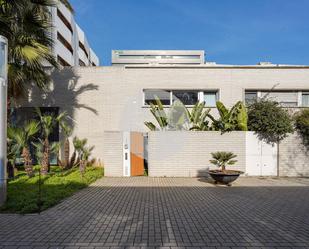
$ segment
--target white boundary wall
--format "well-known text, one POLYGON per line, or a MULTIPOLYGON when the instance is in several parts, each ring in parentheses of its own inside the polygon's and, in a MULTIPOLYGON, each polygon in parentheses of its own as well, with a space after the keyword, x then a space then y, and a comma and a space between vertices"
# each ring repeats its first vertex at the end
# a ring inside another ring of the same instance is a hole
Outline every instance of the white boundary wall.
MULTIPOLYGON (((148 162, 149 176, 156 177, 187 177, 206 176, 209 169, 216 168, 210 164, 211 152, 220 151, 230 151, 236 154, 238 162, 234 165, 229 167, 229 169, 241 170, 247 175, 277 175, 277 148, 260 141, 252 132, 244 132, 238 131, 222 134, 218 132, 176 131, 148 132, 148 162)), ((302 145, 301 140, 296 134, 292 134, 280 143, 279 150, 279 172, 280 176, 309 176, 309 151, 302 145)), ((104 132, 104 156, 105 176, 111 176, 120 177, 124 176, 123 136, 123 132, 104 132)))
POLYGON ((160 132, 148 132, 148 150, 149 156, 148 158, 149 176, 158 177, 187 177, 206 176, 209 169, 214 168, 209 161, 211 158, 211 152, 222 151, 230 151, 237 154, 237 164, 229 167, 231 169, 245 171, 246 165, 246 161, 245 154, 246 150, 245 146, 246 132, 232 132, 221 135, 221 132, 209 132, 187 131, 164 131, 160 132))

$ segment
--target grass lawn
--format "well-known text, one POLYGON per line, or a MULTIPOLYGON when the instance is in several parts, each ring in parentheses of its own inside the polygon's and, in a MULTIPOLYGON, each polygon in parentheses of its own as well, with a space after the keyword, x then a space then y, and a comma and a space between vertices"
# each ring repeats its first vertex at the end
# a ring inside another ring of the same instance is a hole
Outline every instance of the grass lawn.
POLYGON ((88 167, 83 178, 78 169, 73 169, 66 171, 62 171, 57 167, 51 167, 51 173, 47 176, 41 176, 41 202, 39 198, 39 177, 38 173, 39 167, 36 167, 36 175, 30 179, 22 170, 18 173, 14 180, 10 180, 8 183, 8 198, 6 204, 0 208, 1 212, 18 213, 33 213, 41 211, 53 206, 58 203, 63 199, 71 195, 75 192, 86 187, 91 183, 103 176, 103 168, 88 167))

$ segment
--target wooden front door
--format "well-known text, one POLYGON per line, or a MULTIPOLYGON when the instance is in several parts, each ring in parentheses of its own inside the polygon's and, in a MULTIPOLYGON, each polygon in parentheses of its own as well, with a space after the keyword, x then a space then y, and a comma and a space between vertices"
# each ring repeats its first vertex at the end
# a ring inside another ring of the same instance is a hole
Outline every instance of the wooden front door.
POLYGON ((137 132, 131 132, 130 136, 130 140, 131 154, 130 152, 131 158, 131 176, 140 176, 144 175, 144 140, 143 133, 137 132))

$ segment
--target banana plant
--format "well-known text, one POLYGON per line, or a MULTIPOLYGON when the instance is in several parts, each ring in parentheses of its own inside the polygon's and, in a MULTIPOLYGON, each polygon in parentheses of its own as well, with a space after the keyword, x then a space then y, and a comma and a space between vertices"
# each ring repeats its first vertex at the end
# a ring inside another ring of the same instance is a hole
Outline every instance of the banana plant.
POLYGON ((197 131, 205 131, 209 130, 209 121, 207 120, 206 119, 210 111, 210 109, 208 109, 204 110, 205 106, 205 102, 197 102, 193 108, 191 112, 187 109, 188 117, 189 115, 190 125, 191 125, 190 130, 197 131))
POLYGON ((162 103, 160 99, 156 96, 155 97, 155 104, 151 103, 150 104, 150 111, 156 120, 159 126, 159 128, 154 124, 151 122, 144 122, 145 125, 152 131, 160 130, 164 130, 167 128, 168 124, 168 120, 167 115, 165 111, 162 103))
POLYGON ((247 122, 248 120, 246 108, 242 101, 238 101, 230 110, 227 108, 225 106, 222 102, 218 101, 217 100, 216 104, 220 117, 219 119, 214 118, 211 114, 208 113, 207 115, 211 120, 212 121, 211 130, 220 131, 223 133, 232 131, 237 130, 242 131, 246 131, 248 130, 247 126, 247 122))

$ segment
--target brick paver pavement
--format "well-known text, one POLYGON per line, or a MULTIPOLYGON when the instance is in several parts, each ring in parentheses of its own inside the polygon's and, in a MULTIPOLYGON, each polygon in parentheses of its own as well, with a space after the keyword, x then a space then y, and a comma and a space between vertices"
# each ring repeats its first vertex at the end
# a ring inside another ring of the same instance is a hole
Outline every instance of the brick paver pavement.
POLYGON ((135 178, 103 178, 88 188, 83 190, 54 207, 38 215, 18 215, 0 214, 0 248, 309 248, 309 179, 270 179, 242 178, 232 187, 214 186, 202 180, 185 178, 157 178, 137 177, 135 178))

